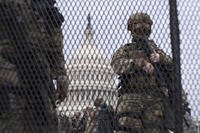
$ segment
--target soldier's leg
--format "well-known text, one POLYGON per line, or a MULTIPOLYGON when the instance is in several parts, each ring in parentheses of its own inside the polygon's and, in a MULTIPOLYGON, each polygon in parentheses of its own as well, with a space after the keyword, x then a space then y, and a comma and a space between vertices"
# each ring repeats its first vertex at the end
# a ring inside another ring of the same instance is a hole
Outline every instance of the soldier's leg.
POLYGON ((142 118, 143 126, 143 133, 169 133, 168 129, 165 128, 164 123, 163 102, 160 98, 152 98, 148 99, 148 97, 145 101, 146 105, 145 103, 146 108, 144 109, 142 118))
POLYGON ((137 133, 141 133, 142 123, 140 118, 141 114, 141 110, 143 107, 143 106, 140 99, 141 97, 139 95, 131 94, 126 94, 122 96, 121 96, 118 103, 117 111, 117 115, 118 119, 117 120, 118 124, 117 129, 118 130, 117 133, 132 133, 136 131, 137 133))

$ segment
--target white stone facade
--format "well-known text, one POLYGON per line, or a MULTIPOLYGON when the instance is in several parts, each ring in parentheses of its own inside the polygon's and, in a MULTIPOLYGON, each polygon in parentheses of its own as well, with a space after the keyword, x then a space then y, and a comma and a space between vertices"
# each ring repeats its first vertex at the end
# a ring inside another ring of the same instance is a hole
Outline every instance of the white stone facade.
POLYGON ((68 62, 67 67, 67 72, 69 76, 70 84, 69 88, 68 97, 66 101, 63 105, 62 111, 67 111, 67 114, 72 114, 77 111, 80 111, 89 106, 92 107, 94 101, 97 97, 101 97, 108 103, 115 106, 117 101, 116 96, 116 78, 114 73, 111 68, 109 60, 103 57, 103 55, 100 50, 101 49, 98 49, 93 39, 93 31, 89 22, 85 31, 84 36, 85 37, 84 42, 75 52, 72 57, 68 62))

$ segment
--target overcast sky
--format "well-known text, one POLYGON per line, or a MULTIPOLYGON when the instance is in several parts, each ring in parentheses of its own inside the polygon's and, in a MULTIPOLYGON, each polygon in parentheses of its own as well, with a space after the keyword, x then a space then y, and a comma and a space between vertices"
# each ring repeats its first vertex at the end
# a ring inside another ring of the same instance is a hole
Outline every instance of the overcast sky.
MULTIPOLYGON (((90 12, 92 18, 91 22, 94 32, 95 32, 94 37, 95 42, 98 48, 102 50, 106 58, 110 60, 111 56, 115 50, 125 43, 130 42, 130 35, 127 29, 127 20, 130 14, 141 11, 146 12, 150 15, 153 21, 152 33, 150 38, 154 39, 154 40, 160 48, 164 49, 164 51, 171 55, 170 37, 169 24, 169 11, 168 0, 57 0, 58 6, 65 17, 65 21, 63 25, 63 31, 65 39, 64 41, 65 45, 65 51, 66 59, 70 59, 74 51, 79 45, 83 44, 83 36, 87 23, 87 16, 90 12)), ((189 101, 192 108, 192 114, 195 118, 200 116, 200 82, 199 84, 200 72, 199 70, 200 66, 200 38, 198 34, 200 33, 200 14, 199 16, 200 8, 200 4, 199 0, 178 0, 178 10, 180 25, 180 29, 181 33, 180 37, 181 41, 181 61, 182 83, 183 87, 188 94, 189 101)))

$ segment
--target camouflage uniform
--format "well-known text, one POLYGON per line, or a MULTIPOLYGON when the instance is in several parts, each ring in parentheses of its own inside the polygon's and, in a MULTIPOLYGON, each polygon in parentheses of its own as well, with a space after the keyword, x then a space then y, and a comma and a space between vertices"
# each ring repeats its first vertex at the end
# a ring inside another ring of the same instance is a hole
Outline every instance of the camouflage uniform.
MULTIPOLYGON (((0 88, 0 102, 0 133, 11 133, 15 132, 22 133, 57 133, 57 119, 55 107, 55 100, 56 100, 54 84, 53 83, 53 79, 57 80, 60 86, 65 86, 65 89, 67 89, 68 82, 65 69, 64 68, 64 56, 62 52, 63 48, 63 35, 60 27, 63 21, 63 17, 54 6, 54 0, 33 1, 31 0, 0 0, 0 88)), ((59 90, 64 93, 65 90, 59 90)))
MULTIPOLYGON (((140 36, 145 36, 149 37, 151 30, 152 21, 148 15, 144 13, 136 13, 129 18, 128 23, 128 30, 130 30, 133 37, 132 43, 126 44, 118 49, 114 54, 112 58, 111 65, 114 70, 114 72, 120 76, 120 78, 123 78, 120 84, 118 94, 119 92, 119 99, 117 107, 117 112, 118 133, 131 133, 135 132, 142 133, 168 133, 164 123, 165 116, 164 109, 164 98, 167 97, 167 88, 159 85, 160 79, 154 74, 147 74, 143 68, 146 62, 150 62, 150 59, 147 55, 143 49, 141 49, 142 42, 134 41, 140 36), (151 26, 147 28, 142 30, 137 28, 137 23, 146 23, 151 26), (136 28, 131 31, 131 29, 136 23, 136 28)), ((160 65, 164 70, 168 71, 172 71, 172 61, 170 57, 157 47, 153 40, 148 39, 147 44, 148 42, 149 47, 158 53, 160 57, 160 61, 155 65, 160 65)))

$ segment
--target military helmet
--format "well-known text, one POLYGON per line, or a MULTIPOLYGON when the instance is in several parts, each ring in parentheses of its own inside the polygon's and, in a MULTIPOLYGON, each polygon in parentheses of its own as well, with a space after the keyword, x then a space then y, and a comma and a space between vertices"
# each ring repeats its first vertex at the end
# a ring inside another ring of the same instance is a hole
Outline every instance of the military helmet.
POLYGON ((153 23, 150 17, 147 13, 141 13, 143 12, 139 13, 136 13, 131 15, 128 20, 128 30, 131 31, 132 29, 133 24, 136 22, 142 22, 140 21, 144 22, 149 23, 151 26, 153 23))

